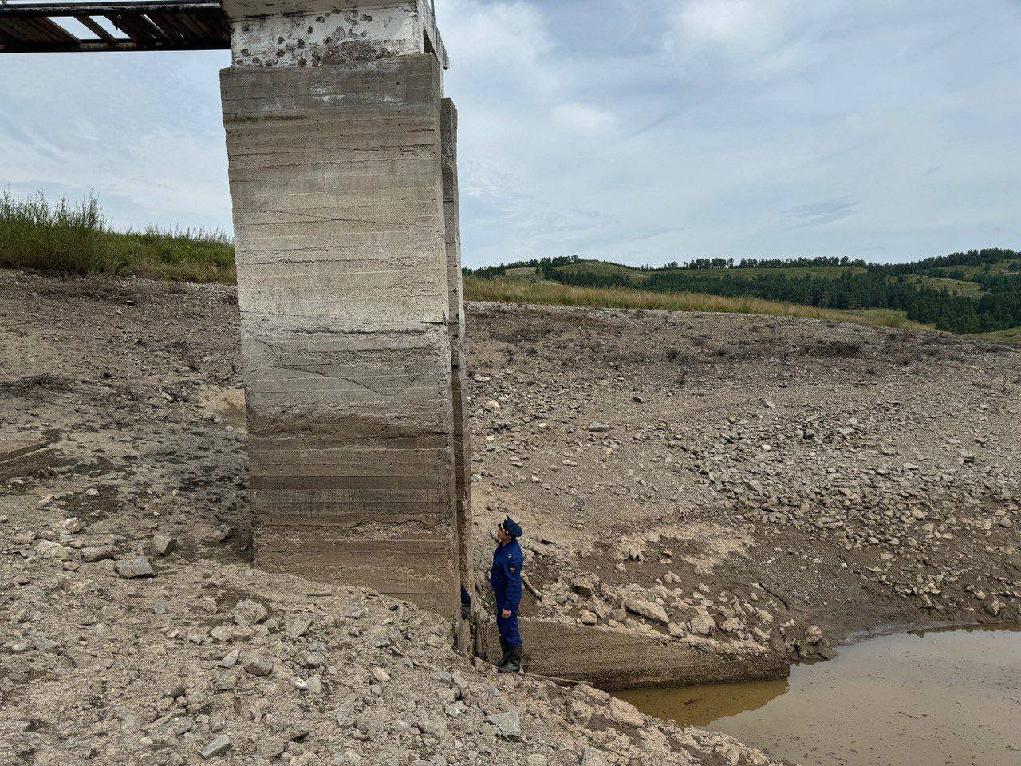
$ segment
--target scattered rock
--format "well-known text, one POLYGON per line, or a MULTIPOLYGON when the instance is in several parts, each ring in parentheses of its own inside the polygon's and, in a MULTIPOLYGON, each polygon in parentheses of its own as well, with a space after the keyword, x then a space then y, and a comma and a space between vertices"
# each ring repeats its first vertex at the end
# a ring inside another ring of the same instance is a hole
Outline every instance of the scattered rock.
POLYGON ((580 761, 580 766, 609 766, 609 761, 606 754, 602 751, 594 747, 587 746, 583 751, 580 761))
POLYGON ((519 710, 508 710, 508 711, 495 714, 489 714, 487 718, 489 722, 495 726, 497 730, 497 735, 506 739, 520 739, 522 733, 521 726, 521 718, 519 710))
POLYGON ((84 527, 83 521, 76 517, 71 517, 61 521, 60 525, 62 529, 66 534, 73 535, 79 533, 84 527))
POLYGON ((645 717, 634 705, 616 697, 611 697, 608 707, 608 717, 613 721, 617 723, 637 727, 643 726, 645 722, 645 717))
POLYGON ((292 638, 299 638, 305 635, 312 625, 312 618, 305 615, 299 615, 294 617, 289 618, 286 625, 286 631, 288 636, 292 638))
POLYGON ((154 553, 161 556, 165 556, 177 548, 177 539, 161 533, 159 533, 153 536, 151 543, 151 548, 154 553))
POLYGON ((267 619, 269 613, 266 607, 260 603, 249 599, 245 599, 238 602, 234 610, 234 620, 238 625, 247 626, 254 625, 262 622, 267 619))
POLYGON ((589 580, 575 579, 572 583, 572 587, 577 594, 583 598, 589 599, 593 597, 594 593, 594 586, 589 580))
POLYGON ((42 540, 35 546, 36 554, 61 561, 67 560, 71 558, 73 554, 72 549, 55 542, 48 540, 42 540))
POLYGON ((98 546, 87 546, 81 549, 81 559, 87 562, 94 562, 107 559, 112 559, 115 554, 115 548, 111 545, 100 545, 98 546))
POLYGON ((118 575, 123 578, 143 578, 154 577, 155 573, 147 559, 143 556, 120 559, 115 563, 115 570, 118 575))
POLYGON ((234 649, 222 658, 220 662, 220 666, 226 668, 233 668, 239 661, 240 654, 238 649, 234 649))
POLYGON ((219 691, 224 691, 233 690, 237 684, 237 675, 232 671, 226 671, 218 676, 215 682, 215 688, 219 691))
POLYGON ((227 751, 232 747, 232 741, 225 736, 221 735, 210 741, 201 749, 200 754, 203 759, 207 759, 221 755, 227 751))
POLYGON ((625 610, 667 626, 669 622, 669 616, 663 607, 652 602, 636 598, 629 598, 624 601, 625 610))
POLYGON ((707 614, 699 614, 691 619, 688 624, 691 632, 703 636, 709 636, 714 632, 716 625, 711 616, 707 614))
POLYGON ((260 653, 247 656, 244 663, 244 668, 246 672, 256 676, 269 676, 273 671, 275 663, 273 657, 260 653))

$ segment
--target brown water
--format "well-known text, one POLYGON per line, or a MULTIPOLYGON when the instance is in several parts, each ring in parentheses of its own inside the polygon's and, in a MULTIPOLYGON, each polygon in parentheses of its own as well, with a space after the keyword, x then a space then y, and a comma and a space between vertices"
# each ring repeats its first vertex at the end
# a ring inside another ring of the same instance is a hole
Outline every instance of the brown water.
POLYGON ((793 667, 790 679, 667 689, 635 689, 618 694, 648 714, 722 731, 781 758, 822 766, 1021 766, 1021 629, 993 630, 971 629, 878 637, 841 650, 835 660, 793 667))

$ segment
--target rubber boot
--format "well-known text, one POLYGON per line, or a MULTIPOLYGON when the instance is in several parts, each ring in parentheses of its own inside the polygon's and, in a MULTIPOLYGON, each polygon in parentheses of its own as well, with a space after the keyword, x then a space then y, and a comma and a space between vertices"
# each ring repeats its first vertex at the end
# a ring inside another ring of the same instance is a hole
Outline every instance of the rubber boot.
POLYGON ((518 673, 521 669, 521 646, 511 646, 509 650, 509 655, 506 663, 502 664, 497 670, 502 673, 518 673))
POLYGON ((511 647, 501 636, 500 641, 502 652, 502 656, 500 660, 496 665, 497 669, 502 669, 506 665, 509 660, 509 656, 511 647))

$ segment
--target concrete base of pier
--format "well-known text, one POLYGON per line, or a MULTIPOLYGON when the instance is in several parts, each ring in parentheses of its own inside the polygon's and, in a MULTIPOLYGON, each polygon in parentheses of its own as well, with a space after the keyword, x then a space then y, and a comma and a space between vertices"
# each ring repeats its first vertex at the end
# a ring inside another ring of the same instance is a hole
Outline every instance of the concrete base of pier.
POLYGON ((435 54, 414 53, 337 65, 228 68, 221 75, 235 230, 254 511, 256 564, 321 580, 370 587, 446 614, 457 615, 459 586, 466 581, 467 477, 460 381, 462 325, 453 106, 442 98, 442 69, 435 54))

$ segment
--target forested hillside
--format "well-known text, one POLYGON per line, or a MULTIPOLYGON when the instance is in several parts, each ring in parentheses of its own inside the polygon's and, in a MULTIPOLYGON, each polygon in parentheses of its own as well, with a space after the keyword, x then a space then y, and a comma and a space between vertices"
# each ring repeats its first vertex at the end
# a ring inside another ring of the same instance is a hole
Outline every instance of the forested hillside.
POLYGON ((1021 252, 1003 249, 983 249, 947 255, 904 264, 873 264, 847 258, 805 258, 781 260, 734 259, 699 259, 684 265, 672 263, 662 267, 632 267, 571 257, 543 259, 466 271, 469 275, 485 278, 535 278, 574 286, 639 288, 646 291, 669 293, 687 292, 771 300, 839 310, 884 309, 902 312, 910 320, 957 333, 982 333, 1006 330, 1021 326, 1021 252))

